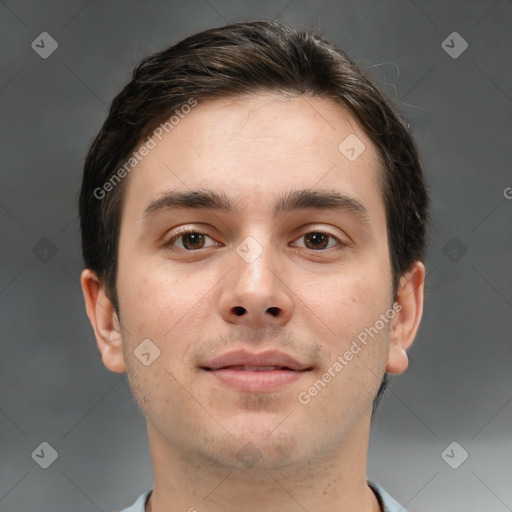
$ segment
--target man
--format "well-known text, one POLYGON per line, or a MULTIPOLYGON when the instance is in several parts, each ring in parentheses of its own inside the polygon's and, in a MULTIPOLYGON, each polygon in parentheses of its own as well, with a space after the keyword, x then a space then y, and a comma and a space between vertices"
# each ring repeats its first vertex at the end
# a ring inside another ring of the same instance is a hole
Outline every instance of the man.
POLYGON ((415 142, 384 97, 344 52, 334 50, 321 36, 301 32, 276 22, 263 21, 226 26, 199 33, 143 61, 134 71, 133 79, 113 101, 108 117, 86 158, 80 201, 82 244, 85 266, 81 279, 87 310, 105 366, 113 372, 126 372, 135 398, 147 421, 155 483, 126 512, 310 511, 367 512, 404 510, 381 486, 365 479, 371 418, 389 374, 401 374, 408 365, 407 351, 415 337, 422 317, 429 200, 415 142))

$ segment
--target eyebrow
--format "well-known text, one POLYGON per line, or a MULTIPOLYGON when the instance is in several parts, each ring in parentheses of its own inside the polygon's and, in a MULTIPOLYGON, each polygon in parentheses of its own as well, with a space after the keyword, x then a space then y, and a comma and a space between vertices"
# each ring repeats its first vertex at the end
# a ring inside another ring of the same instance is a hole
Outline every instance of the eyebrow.
MULTIPOLYGON (((302 209, 318 209, 343 212, 350 214, 366 224, 370 224, 370 219, 368 211, 362 203, 354 197, 334 191, 308 190, 303 189, 290 191, 279 197, 273 206, 273 216, 302 209)), ((208 209, 227 213, 233 215, 239 214, 239 208, 235 207, 232 202, 223 192, 219 193, 208 189, 180 191, 170 191, 153 201, 147 206, 142 215, 142 221, 145 221, 159 212, 171 209, 187 208, 192 209, 208 209)))

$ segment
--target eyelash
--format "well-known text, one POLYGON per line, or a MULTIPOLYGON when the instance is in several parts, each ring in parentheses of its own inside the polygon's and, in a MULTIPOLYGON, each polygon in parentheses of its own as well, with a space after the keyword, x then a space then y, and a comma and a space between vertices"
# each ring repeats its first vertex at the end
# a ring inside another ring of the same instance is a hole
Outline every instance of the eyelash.
MULTIPOLYGON (((173 244, 178 240, 184 236, 191 233, 203 235, 213 240, 210 236, 205 233, 203 233, 196 229, 191 228, 189 229, 183 229, 178 233, 174 235, 164 244, 166 248, 174 249, 173 244)), ((298 239, 302 238, 308 234, 323 234, 336 241, 339 247, 348 247, 349 244, 341 241, 340 239, 330 233, 324 231, 318 230, 314 230, 305 233, 298 238, 298 239)), ((190 250, 185 248, 180 247, 179 249, 181 249, 187 252, 196 252, 202 249, 205 249, 205 247, 198 249, 194 249, 190 250)), ((309 249, 314 252, 321 252, 326 251, 332 249, 332 247, 317 250, 309 249)), ((304 249, 308 249, 307 247, 301 247, 304 249)))

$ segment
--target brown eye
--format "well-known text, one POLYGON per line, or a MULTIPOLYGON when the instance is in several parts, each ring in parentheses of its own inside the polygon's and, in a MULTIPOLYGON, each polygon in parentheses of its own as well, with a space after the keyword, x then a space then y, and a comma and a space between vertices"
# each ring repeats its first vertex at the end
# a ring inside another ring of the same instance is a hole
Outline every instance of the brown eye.
POLYGON ((200 233, 190 232, 192 233, 188 233, 181 235, 183 242, 183 246, 187 249, 197 249, 201 248, 204 244, 204 235, 200 233))
POLYGON ((304 236, 306 242, 306 247, 314 249, 324 249, 328 246, 329 236, 323 233, 317 232, 309 233, 304 236))
POLYGON ((332 247, 335 245, 343 246, 346 245, 337 238, 330 234, 319 231, 315 231, 304 234, 299 240, 305 240, 305 248, 318 251, 319 250, 324 250, 332 247), (336 244, 329 245, 331 238, 336 244))
POLYGON ((176 247, 175 242, 181 241, 181 245, 176 246, 188 251, 192 251, 204 248, 210 246, 205 246, 205 242, 206 238, 211 239, 208 235, 192 230, 187 231, 182 231, 171 238, 165 245, 172 248, 176 247))

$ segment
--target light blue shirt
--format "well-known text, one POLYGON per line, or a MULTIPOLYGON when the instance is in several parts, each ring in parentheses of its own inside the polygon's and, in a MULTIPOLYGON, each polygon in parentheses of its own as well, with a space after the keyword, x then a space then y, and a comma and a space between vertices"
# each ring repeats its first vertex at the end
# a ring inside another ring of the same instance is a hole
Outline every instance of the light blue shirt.
MULTIPOLYGON (((381 505, 383 512, 406 512, 406 510, 396 501, 379 485, 368 480, 368 485, 373 489, 381 503, 381 505)), ((152 491, 151 489, 141 494, 131 506, 121 511, 122 512, 145 512, 145 506, 152 491)))

